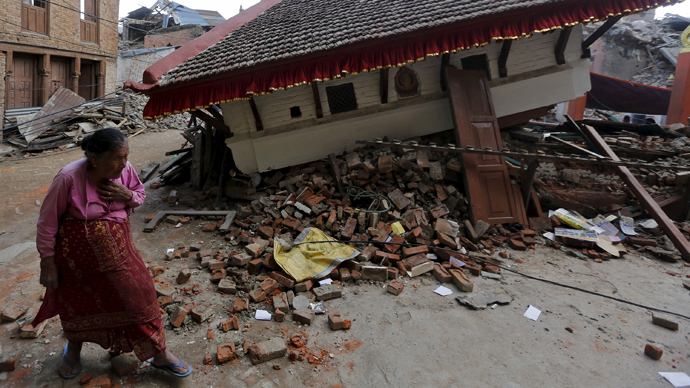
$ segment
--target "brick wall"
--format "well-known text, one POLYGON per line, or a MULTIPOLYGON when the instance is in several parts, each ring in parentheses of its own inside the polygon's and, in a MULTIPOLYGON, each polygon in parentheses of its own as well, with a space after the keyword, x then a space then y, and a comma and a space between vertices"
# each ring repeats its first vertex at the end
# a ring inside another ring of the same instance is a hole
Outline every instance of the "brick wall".
POLYGON ((152 30, 149 34, 145 36, 144 44, 146 48, 152 48, 170 46, 181 46, 198 37, 203 34, 203 28, 199 25, 181 25, 183 26, 178 26, 152 30))
MULTIPOLYGON (((20 27, 22 23, 21 16, 21 0, 0 0, 0 9, 4 10, 2 17, 7 19, 10 23, 0 22, 0 49, 3 49, 3 43, 21 44, 29 46, 52 48, 102 56, 116 57, 118 50, 117 46, 118 40, 117 25, 109 22, 99 21, 99 35, 100 45, 83 43, 80 36, 80 16, 78 12, 51 4, 47 4, 49 17, 48 36, 25 30, 20 27)), ((119 5, 119 0, 98 0, 99 17, 117 22, 119 5)), ((60 4, 79 10, 80 0, 63 0, 60 4)), ((68 53, 64 56, 74 56, 68 53)))
POLYGON ((108 59, 110 60, 106 60, 106 72, 105 83, 106 81, 105 90, 105 94, 112 92, 116 90, 118 86, 122 86, 123 82, 118 82, 117 75, 117 64, 116 60, 112 60, 108 59))

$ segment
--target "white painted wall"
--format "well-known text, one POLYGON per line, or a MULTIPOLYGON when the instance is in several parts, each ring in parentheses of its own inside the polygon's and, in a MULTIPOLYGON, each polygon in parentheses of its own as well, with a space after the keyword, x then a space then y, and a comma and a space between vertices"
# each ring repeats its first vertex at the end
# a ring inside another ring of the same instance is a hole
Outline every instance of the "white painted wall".
MULTIPOLYGON (((388 105, 380 104, 379 87, 380 72, 366 72, 340 79, 318 84, 324 118, 317 121, 311 86, 305 85, 254 98, 262 119, 264 131, 256 132, 253 114, 247 100, 221 104, 226 123, 236 135, 227 140, 239 169, 246 173, 280 168, 321 158, 331 153, 339 153, 354 148, 354 140, 388 136, 401 139, 444 131, 453 127, 448 98, 442 95, 440 84, 441 57, 430 57, 423 61, 406 65, 417 73, 420 81, 421 96, 399 101, 406 107, 382 112, 378 108, 394 107, 399 100, 394 87, 394 78, 398 69, 392 68, 389 73, 388 105), (377 111, 360 117, 352 117, 351 112, 331 116, 325 87, 353 82, 359 110, 377 111), (291 118, 289 109, 299 105, 302 115, 298 118, 291 118), (410 106, 414 99, 418 99, 419 104, 410 106)), ((498 78, 498 59, 502 45, 493 44, 450 55, 450 64, 460 68, 462 57, 487 53, 492 76, 491 89, 497 116, 500 117, 570 100, 581 96, 590 89, 589 72, 590 61, 581 59, 582 27, 577 25, 571 33, 570 42, 565 53, 566 65, 556 65, 554 51, 559 33, 536 34, 531 38, 523 38, 513 43, 507 66, 509 78, 498 78)))
POLYGON ((119 85, 126 81, 131 80, 141 82, 144 71, 154 63, 174 51, 176 47, 170 47, 155 51, 129 57, 123 57, 118 54, 117 61, 117 81, 119 85))

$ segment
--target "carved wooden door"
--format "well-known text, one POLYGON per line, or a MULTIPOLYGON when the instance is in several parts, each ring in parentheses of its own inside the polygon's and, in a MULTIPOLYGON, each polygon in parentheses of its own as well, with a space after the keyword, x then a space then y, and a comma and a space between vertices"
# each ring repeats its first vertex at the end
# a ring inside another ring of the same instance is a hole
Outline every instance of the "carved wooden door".
POLYGON ((12 73, 8 78, 6 95, 7 99, 7 109, 25 108, 37 106, 36 98, 38 95, 34 89, 36 88, 36 61, 35 57, 14 55, 12 66, 12 73))
MULTIPOLYGON (((445 69, 455 129, 456 144, 463 147, 470 146, 483 149, 489 147, 494 150, 502 150, 502 142, 496 118, 487 77, 485 71, 459 70, 451 65, 445 69)), ((463 163, 466 194, 471 203, 470 214, 472 222, 483 220, 491 224, 514 222, 524 222, 522 201, 518 199, 511 185, 509 175, 504 157, 485 154, 478 155, 463 154, 463 163)))

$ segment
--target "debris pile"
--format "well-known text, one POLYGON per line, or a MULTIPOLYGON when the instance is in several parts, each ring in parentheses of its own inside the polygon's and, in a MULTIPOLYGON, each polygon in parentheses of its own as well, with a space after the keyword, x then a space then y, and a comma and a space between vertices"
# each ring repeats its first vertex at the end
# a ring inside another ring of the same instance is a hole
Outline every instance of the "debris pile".
POLYGON ((115 95, 92 102, 87 102, 69 89, 60 88, 39 112, 20 116, 10 117, 0 136, 2 143, 13 146, 15 150, 3 156, 8 157, 16 157, 18 153, 26 155, 53 149, 63 150, 77 146, 83 137, 97 130, 108 127, 114 127, 131 137, 147 131, 162 131, 170 129, 182 130, 186 128, 189 114, 169 116, 163 119, 150 121, 143 120, 142 111, 149 98, 129 91, 119 91, 115 95))

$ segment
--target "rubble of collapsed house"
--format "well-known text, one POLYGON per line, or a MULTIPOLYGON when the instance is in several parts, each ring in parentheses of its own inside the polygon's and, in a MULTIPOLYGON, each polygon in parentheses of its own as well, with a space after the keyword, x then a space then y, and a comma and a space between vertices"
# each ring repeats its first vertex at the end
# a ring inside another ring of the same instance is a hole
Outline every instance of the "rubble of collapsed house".
POLYGON ((142 113, 148 97, 125 90, 121 90, 106 98, 88 102, 69 89, 61 88, 54 94, 46 105, 37 113, 11 117, 7 120, 5 128, 0 133, 0 139, 15 149, 4 154, 4 158, 28 157, 41 152, 61 151, 78 146, 83 138, 94 131, 108 127, 114 127, 131 137, 148 131, 163 131, 171 129, 184 130, 189 119, 189 114, 175 115, 156 120, 143 120, 142 113))
MULTIPOLYGON (((648 21, 621 19, 609 30, 593 48, 593 71, 602 74, 652 86, 665 87, 672 85, 678 55, 682 47, 680 36, 690 23, 690 19, 677 15, 667 14, 665 18, 648 21)), ((594 23, 586 26, 586 31, 593 32, 604 23, 594 23)))
MULTIPOLYGON (((147 216, 145 231, 156 233, 165 228, 200 228, 205 233, 166 249, 164 261, 192 261, 197 266, 169 275, 164 264, 149 265, 166 323, 179 334, 200 324, 208 327, 207 338, 214 339, 214 330, 246 332, 255 321, 270 320, 308 326, 318 320, 327 321, 332 330, 345 330, 356 324, 323 303, 364 282, 378 285, 393 296, 405 292, 410 277, 434 277, 443 290, 453 286, 460 292, 457 302, 477 309, 513 301, 509 293, 475 289, 475 277, 503 280, 503 271, 514 271, 522 261, 513 257, 511 251, 528 251, 540 246, 553 247, 577 259, 602 263, 634 251, 666 261, 680 261, 680 254, 617 176, 585 151, 568 125, 536 122, 503 132, 504 151, 511 166, 511 175, 516 184, 526 179, 522 156, 552 158, 539 163, 534 184, 537 200, 530 204, 530 225, 471 223, 468 211, 470 204, 463 193, 461 153, 454 153, 449 133, 404 141, 379 139, 350 153, 265 174, 258 180, 227 183, 245 186, 242 195, 218 203, 223 191, 218 185, 196 191, 189 182, 168 192, 168 204, 174 209, 147 216), (327 262, 319 274, 309 271, 319 259, 327 262), (569 140, 549 141, 559 136, 569 140)), ((630 165, 647 191, 661 202, 686 194, 690 180, 690 144, 685 136, 690 128, 601 122, 595 124, 606 140, 624 158, 620 163, 630 165)), ((322 363, 324 355, 307 348, 307 335, 299 330, 287 341, 275 338, 257 345, 243 340, 218 346, 216 358, 206 354, 204 364, 232 362, 247 353, 254 365, 287 355, 292 362, 322 363)), ((690 223, 677 216, 682 234, 690 236, 690 223)), ((498 152, 471 148, 470 152, 498 152)), ((153 180, 152 187, 160 187, 161 180, 153 180)))

